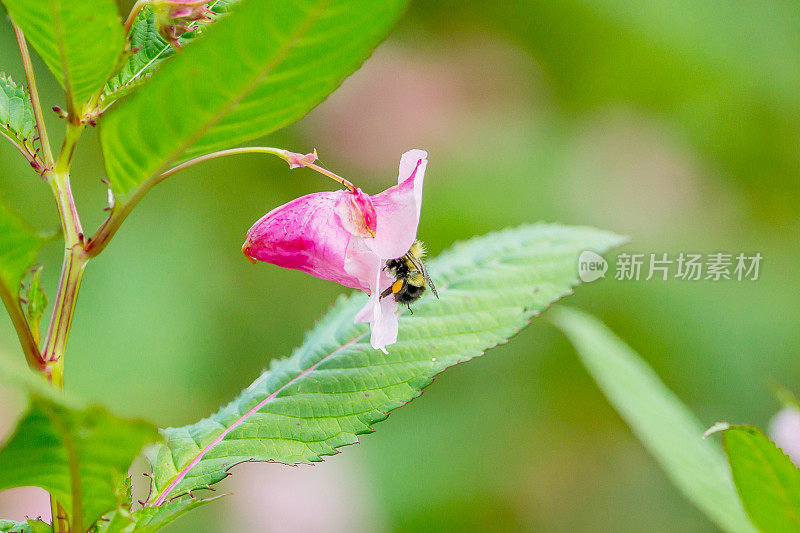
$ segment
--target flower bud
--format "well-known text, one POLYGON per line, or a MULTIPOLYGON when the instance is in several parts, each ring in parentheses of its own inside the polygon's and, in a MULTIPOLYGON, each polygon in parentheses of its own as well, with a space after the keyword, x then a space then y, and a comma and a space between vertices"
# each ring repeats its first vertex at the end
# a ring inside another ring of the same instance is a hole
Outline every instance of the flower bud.
POLYGON ((209 22, 213 13, 205 4, 209 3, 196 0, 156 0, 150 3, 153 9, 155 22, 161 36, 173 46, 179 49, 181 48, 178 38, 192 29, 189 24, 196 21, 209 22))

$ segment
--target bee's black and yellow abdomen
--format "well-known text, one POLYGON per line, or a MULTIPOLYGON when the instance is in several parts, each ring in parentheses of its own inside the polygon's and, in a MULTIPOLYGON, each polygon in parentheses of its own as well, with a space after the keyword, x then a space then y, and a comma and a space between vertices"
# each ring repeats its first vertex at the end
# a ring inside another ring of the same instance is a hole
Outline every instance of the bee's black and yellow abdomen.
POLYGON ((398 292, 394 293, 395 300, 399 303, 404 304, 409 304, 414 302, 421 297, 425 290, 425 285, 413 285, 405 281, 404 281, 402 286, 398 292))

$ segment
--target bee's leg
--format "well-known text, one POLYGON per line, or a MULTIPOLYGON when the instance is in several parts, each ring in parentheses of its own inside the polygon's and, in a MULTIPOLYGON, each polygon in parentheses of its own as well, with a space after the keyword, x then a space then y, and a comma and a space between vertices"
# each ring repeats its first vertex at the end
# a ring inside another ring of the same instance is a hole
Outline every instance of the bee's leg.
POLYGON ((379 299, 383 299, 383 298, 392 294, 393 293, 392 288, 391 286, 382 292, 379 299))
POLYGON ((410 304, 407 304, 407 307, 411 314, 413 315, 413 310, 411 309, 410 304))

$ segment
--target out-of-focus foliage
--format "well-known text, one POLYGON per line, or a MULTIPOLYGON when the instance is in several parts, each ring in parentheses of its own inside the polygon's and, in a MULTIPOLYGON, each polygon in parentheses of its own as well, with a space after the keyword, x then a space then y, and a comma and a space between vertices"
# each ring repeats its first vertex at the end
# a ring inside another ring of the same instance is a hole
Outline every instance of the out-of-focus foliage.
POLYGON ((713 441, 702 440, 703 428, 691 412, 664 385, 638 355, 593 317, 570 308, 559 308, 553 311, 553 320, 574 345, 583 363, 616 409, 663 467, 678 488, 726 532, 756 532, 745 514, 734 487, 730 472, 721 451, 713 441))
POLYGON ((610 106, 626 106, 661 116, 721 173, 746 189, 758 206, 767 213, 778 208, 784 217, 798 214, 796 197, 800 192, 800 180, 785 180, 783 176, 796 175, 800 160, 796 141, 800 135, 800 9, 790 0, 761 0, 744 4, 715 0, 697 3, 687 0, 643 3, 632 0, 559 0, 548 2, 507 1, 488 7, 480 2, 421 1, 415 4, 419 18, 434 25, 445 24, 456 30, 475 25, 512 39, 539 61, 561 103, 574 112, 584 113, 610 106), (789 190, 776 190, 782 182, 789 190))

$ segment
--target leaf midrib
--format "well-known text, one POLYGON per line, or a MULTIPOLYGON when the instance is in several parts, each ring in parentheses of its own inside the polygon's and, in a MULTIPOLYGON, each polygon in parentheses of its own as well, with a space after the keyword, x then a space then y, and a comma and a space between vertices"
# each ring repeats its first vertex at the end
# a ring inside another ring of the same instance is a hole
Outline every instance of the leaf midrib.
POLYGON ((53 16, 56 41, 59 55, 61 62, 61 69, 64 80, 64 84, 69 106, 74 114, 76 102, 72 90, 72 84, 66 57, 66 47, 63 32, 63 26, 60 11, 55 5, 60 4, 60 0, 50 0, 49 4, 51 8, 53 16))

